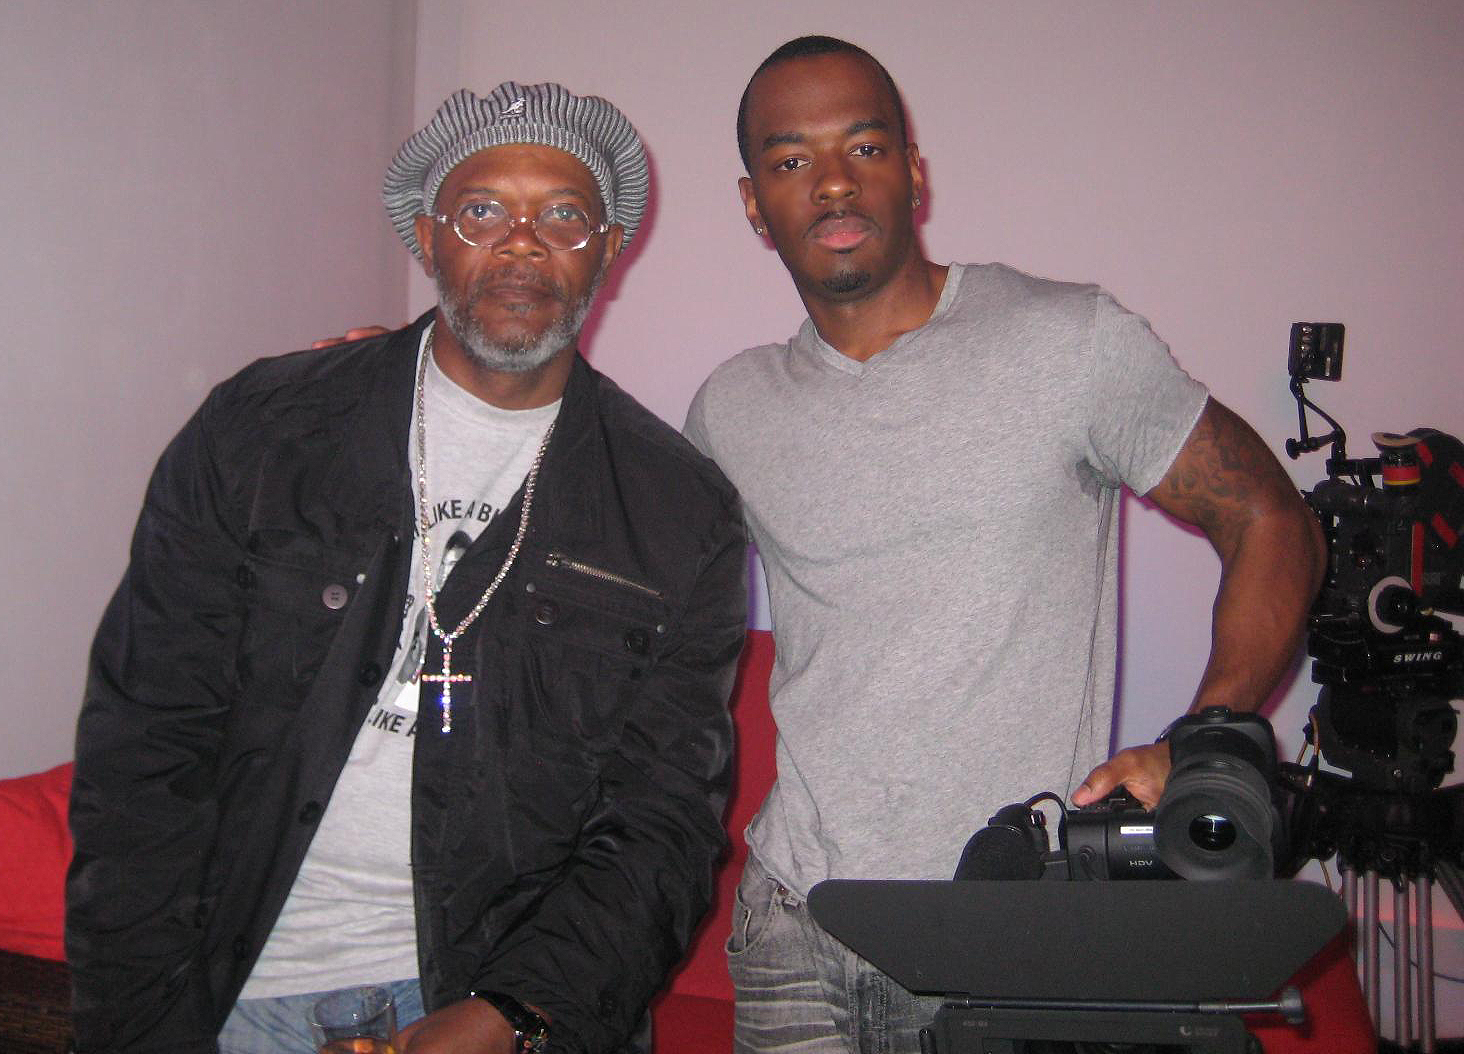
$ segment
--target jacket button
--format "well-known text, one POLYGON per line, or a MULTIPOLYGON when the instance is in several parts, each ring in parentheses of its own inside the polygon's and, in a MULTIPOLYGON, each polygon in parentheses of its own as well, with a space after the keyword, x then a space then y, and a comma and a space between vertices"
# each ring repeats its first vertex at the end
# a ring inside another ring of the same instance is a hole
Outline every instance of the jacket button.
POLYGON ((296 819, 302 824, 311 824, 317 821, 321 815, 323 810, 319 802, 313 801, 309 801, 300 809, 296 819))
POLYGON ((332 610, 339 610, 345 606, 349 597, 348 592, 344 586, 334 583, 325 587, 321 594, 323 605, 332 610))
POLYGON ((238 585, 244 588, 249 588, 254 584, 255 576, 253 572, 247 564, 241 564, 236 568, 235 578, 238 585))
POLYGON ((533 618, 541 626, 550 626, 556 621, 559 612, 557 604, 551 601, 544 601, 536 606, 533 611, 533 618))
POLYGON ((634 628, 626 632, 623 639, 625 648, 634 655, 645 655, 649 645, 649 636, 644 629, 634 628))
POLYGON ((358 680, 364 686, 372 686, 379 683, 382 677, 382 668, 374 662, 367 662, 361 666, 358 672, 358 680))
POLYGON ((247 940, 243 935, 238 935, 234 940, 232 944, 232 949, 234 957, 239 960, 243 960, 248 956, 249 948, 247 940))

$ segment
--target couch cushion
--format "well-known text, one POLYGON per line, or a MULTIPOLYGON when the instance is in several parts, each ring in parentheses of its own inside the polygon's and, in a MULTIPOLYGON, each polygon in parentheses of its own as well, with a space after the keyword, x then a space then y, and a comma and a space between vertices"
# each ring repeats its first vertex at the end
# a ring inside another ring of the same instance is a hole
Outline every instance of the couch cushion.
POLYGON ((69 762, 38 774, 0 781, 0 949, 56 960, 63 960, 64 879, 73 849, 67 823, 67 806, 73 766, 69 762))
POLYGON ((733 1046, 733 1003, 729 1000, 665 993, 652 1004, 653 1024, 653 1054, 731 1054, 733 1046))
POLYGON ((768 685, 774 654, 772 635, 766 631, 749 631, 730 707, 736 730, 736 773, 726 816, 730 847, 717 872, 713 902, 669 988, 672 994, 731 1001, 732 987, 726 964, 724 945, 730 931, 734 893, 747 853, 745 830, 773 784, 775 769, 774 749, 775 729, 768 701, 768 685))

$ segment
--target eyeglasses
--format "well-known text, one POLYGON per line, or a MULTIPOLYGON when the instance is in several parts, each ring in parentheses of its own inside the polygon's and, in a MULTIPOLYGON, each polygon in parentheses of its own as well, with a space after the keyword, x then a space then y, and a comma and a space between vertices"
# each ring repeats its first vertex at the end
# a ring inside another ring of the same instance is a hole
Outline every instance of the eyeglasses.
POLYGON ((534 217, 514 218, 502 203, 490 200, 464 204, 452 218, 441 213, 432 217, 436 222, 449 223, 462 241, 474 247, 491 248, 507 238, 516 224, 529 223, 539 241, 550 249, 569 251, 581 249, 596 235, 608 232, 609 224, 592 225, 586 213, 575 205, 564 203, 549 204, 534 217))

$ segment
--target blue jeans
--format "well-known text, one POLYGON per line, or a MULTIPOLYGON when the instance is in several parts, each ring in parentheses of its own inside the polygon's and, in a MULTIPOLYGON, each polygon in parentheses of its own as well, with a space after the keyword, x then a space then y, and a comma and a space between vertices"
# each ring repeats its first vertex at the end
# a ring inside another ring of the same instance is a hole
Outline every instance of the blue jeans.
POLYGON ((802 900, 769 875, 753 855, 749 857, 736 893, 732 933, 727 942, 728 963, 735 990, 734 1054, 919 1054, 919 1031, 931 1022, 942 1001, 938 996, 915 996, 816 925, 802 900))
MULTIPOLYGON (((310 1033, 308 1019, 314 1004, 331 992, 323 991, 290 996, 239 1000, 230 1014, 219 1035, 220 1054, 315 1054, 315 1046, 310 1033)), ((425 1015, 420 985, 416 979, 381 984, 392 992, 398 1026, 404 1027, 425 1015)))

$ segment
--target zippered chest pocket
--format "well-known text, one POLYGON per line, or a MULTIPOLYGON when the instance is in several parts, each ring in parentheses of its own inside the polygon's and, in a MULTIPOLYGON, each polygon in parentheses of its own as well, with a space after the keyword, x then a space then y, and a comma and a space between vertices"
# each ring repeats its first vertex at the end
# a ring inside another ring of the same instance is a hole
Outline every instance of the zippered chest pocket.
MULTIPOLYGON (((534 747, 535 765, 562 756, 571 768, 583 764, 590 773, 597 763, 587 760, 617 739, 642 694, 642 678, 656 664, 668 636, 668 604, 657 587, 611 571, 604 573, 594 563, 541 551, 525 555, 513 619, 523 662, 510 665, 510 675, 523 678, 515 697, 519 700, 518 718, 526 735, 540 738, 534 747)), ((523 773, 527 786, 534 781, 523 773)))
POLYGON ((524 625, 534 637, 550 637, 572 646, 588 648, 610 660, 633 680, 656 659, 667 632, 668 611, 664 595, 657 586, 565 553, 553 552, 536 556, 526 563, 522 598, 524 625))

